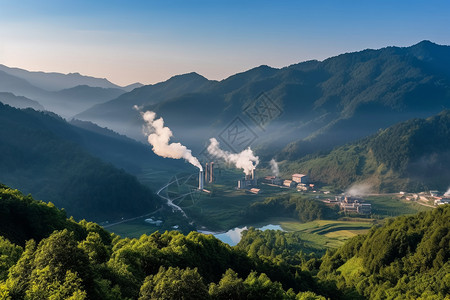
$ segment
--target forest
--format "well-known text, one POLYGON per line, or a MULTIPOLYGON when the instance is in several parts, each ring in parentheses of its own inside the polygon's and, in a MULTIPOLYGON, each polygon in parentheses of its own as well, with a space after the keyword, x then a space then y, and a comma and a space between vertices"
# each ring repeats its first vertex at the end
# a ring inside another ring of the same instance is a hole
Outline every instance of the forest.
POLYGON ((135 239, 123 238, 109 233, 97 224, 66 217, 66 211, 57 209, 53 204, 36 200, 4 185, 0 186, 0 299, 328 299, 443 299, 450 292, 449 231, 450 205, 444 206, 425 213, 388 219, 383 226, 374 227, 368 234, 357 236, 336 250, 328 250, 323 256, 314 252, 297 236, 290 232, 247 230, 238 246, 231 247, 210 235, 194 232, 184 235, 177 231, 157 232, 135 239))

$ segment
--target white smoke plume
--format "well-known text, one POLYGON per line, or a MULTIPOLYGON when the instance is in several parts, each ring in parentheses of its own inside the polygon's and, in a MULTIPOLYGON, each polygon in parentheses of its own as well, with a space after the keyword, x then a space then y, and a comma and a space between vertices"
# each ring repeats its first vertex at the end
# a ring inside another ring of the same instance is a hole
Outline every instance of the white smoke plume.
POLYGON ((254 155, 250 147, 246 149, 239 153, 231 153, 227 151, 220 149, 219 142, 214 138, 210 138, 210 144, 207 148, 208 152, 213 156, 224 159, 228 163, 232 163, 238 168, 242 169, 246 175, 250 175, 251 171, 255 169, 259 162, 259 157, 254 155))
POLYGON ((170 140, 173 134, 170 128, 164 126, 164 122, 163 118, 156 119, 156 113, 151 111, 144 112, 140 112, 142 117, 146 123, 146 125, 143 132, 147 135, 149 144, 153 145, 153 152, 158 155, 163 157, 177 159, 184 159, 201 170, 203 170, 202 166, 196 157, 192 156, 192 151, 185 146, 180 143, 170 143, 170 140))
POLYGON ((273 175, 277 177, 279 176, 279 170, 278 163, 274 160, 276 159, 271 159, 270 164, 273 175))
POLYGON ((444 194, 444 196, 450 196, 450 187, 444 194))
POLYGON ((348 188, 345 192, 346 195, 351 196, 357 197, 358 196, 364 196, 370 194, 372 187, 370 184, 364 183, 356 183, 358 184, 354 184, 348 188))

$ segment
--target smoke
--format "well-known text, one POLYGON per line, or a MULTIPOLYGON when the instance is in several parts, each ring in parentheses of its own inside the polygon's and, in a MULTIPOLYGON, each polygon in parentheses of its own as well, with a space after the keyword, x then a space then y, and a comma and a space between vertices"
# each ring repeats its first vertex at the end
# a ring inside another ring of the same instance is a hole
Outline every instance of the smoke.
POLYGON ((203 169, 197 158, 192 155, 192 151, 185 146, 180 143, 169 143, 171 138, 173 134, 170 128, 164 126, 164 122, 163 118, 155 119, 157 114, 151 111, 148 111, 140 113, 146 124, 144 128, 144 132, 148 139, 149 144, 153 145, 153 152, 158 155, 163 157, 177 159, 183 158, 184 159, 201 170, 202 171, 203 169))
POLYGON ((358 184, 354 184, 348 188, 345 192, 346 195, 351 196, 363 196, 367 195, 371 192, 372 188, 373 187, 369 184, 365 183, 360 183, 358 184))
POLYGON ((450 196, 450 187, 444 194, 444 196, 450 196))
POLYGON ((271 159, 270 164, 273 175, 277 177, 279 176, 279 170, 278 163, 274 160, 276 159, 271 159))
POLYGON ((258 165, 259 161, 259 157, 255 156, 250 148, 250 147, 246 149, 239 153, 232 153, 222 150, 219 146, 219 142, 214 138, 210 138, 210 144, 207 148, 208 152, 215 157, 224 159, 228 163, 232 163, 238 168, 242 169, 246 175, 250 175, 252 170, 258 165))

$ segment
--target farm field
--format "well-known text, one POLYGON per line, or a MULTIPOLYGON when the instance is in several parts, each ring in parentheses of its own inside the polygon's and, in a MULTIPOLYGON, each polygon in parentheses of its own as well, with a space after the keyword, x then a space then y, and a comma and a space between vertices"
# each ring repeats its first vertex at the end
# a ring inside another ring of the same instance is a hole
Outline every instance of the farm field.
POLYGON ((301 238, 312 243, 317 247, 328 248, 335 248, 340 246, 348 239, 360 234, 366 233, 377 221, 370 219, 362 219, 357 221, 337 220, 319 220, 303 223, 293 220, 283 220, 279 222, 282 228, 287 231, 295 231, 301 233, 301 238))

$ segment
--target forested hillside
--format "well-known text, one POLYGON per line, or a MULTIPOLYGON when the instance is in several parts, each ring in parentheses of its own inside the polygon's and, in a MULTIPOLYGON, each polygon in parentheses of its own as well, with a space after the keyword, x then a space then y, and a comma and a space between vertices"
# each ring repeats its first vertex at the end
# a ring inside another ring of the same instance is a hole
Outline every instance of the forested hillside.
POLYGON ((393 126, 381 131, 370 137, 354 143, 339 147, 327 153, 316 154, 286 165, 287 169, 296 170, 304 170, 309 172, 312 180, 334 185, 343 189, 358 181, 363 181, 369 184, 374 191, 380 191, 397 192, 401 190, 414 191, 421 191, 431 189, 446 190, 450 181, 450 171, 447 167, 450 163, 450 111, 446 110, 435 116, 425 119, 413 119, 393 126))
POLYGON ((318 276, 322 279, 335 281, 340 290, 354 291, 355 298, 384 299, 447 299, 450 292, 450 231, 449 227, 450 213, 450 204, 429 212, 387 220, 386 224, 379 228, 373 228, 366 236, 357 236, 336 251, 330 251, 324 256, 318 276))
POLYGON ((81 136, 59 117, 42 112, 38 112, 31 110, 19 110, 0 104, 0 182, 19 188, 26 193, 32 193, 36 198, 52 202, 60 208, 65 208, 68 214, 77 218, 83 218, 100 221, 138 215, 155 210, 159 205, 159 199, 147 188, 139 183, 135 177, 91 155, 84 149, 80 145, 81 136))
POLYGON ((211 236, 193 232, 186 236, 178 232, 154 233, 150 236, 144 235, 139 239, 122 239, 117 236, 108 234, 96 224, 83 221, 78 223, 65 219, 65 213, 50 205, 40 202, 2 185, 0 189, 0 235, 0 291, 1 299, 193 299, 323 299, 310 290, 325 294, 333 290, 320 292, 320 284, 308 273, 286 263, 278 264, 248 256, 244 251, 230 247, 211 236), (35 212, 40 212, 40 218, 36 218, 35 212))
POLYGON ((432 211, 387 220, 383 226, 374 227, 368 234, 355 237, 336 250, 330 250, 322 257, 295 233, 276 231, 262 231, 250 229, 236 247, 230 247, 212 236, 193 232, 185 236, 178 232, 154 233, 148 236, 143 234, 139 239, 124 239, 108 233, 96 224, 83 221, 78 223, 65 217, 65 212, 59 210, 52 205, 37 201, 1 184, 0 189, 0 278, 0 299, 218 299, 374 299, 444 299, 450 292, 449 276, 450 272, 450 234, 448 226, 450 215, 450 205, 442 206, 432 211))

